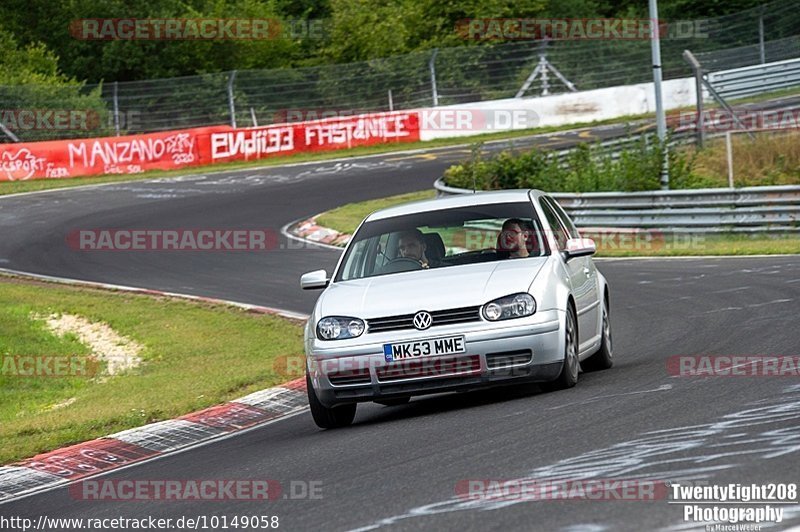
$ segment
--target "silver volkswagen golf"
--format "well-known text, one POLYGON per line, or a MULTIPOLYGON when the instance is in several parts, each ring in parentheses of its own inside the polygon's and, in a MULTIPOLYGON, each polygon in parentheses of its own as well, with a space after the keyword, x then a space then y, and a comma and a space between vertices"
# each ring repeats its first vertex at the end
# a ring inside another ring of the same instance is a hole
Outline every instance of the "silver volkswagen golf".
POLYGON ((605 369, 612 366, 612 346, 609 319, 609 287, 591 259, 596 247, 591 239, 581 238, 574 224, 552 198, 537 190, 516 190, 465 195, 405 204, 372 213, 358 227, 330 278, 324 269, 302 275, 302 289, 324 289, 305 328, 308 398, 315 423, 324 429, 351 425, 359 402, 372 401, 386 405, 401 405, 416 395, 476 389, 495 385, 535 382, 550 390, 574 387, 580 370, 605 369))

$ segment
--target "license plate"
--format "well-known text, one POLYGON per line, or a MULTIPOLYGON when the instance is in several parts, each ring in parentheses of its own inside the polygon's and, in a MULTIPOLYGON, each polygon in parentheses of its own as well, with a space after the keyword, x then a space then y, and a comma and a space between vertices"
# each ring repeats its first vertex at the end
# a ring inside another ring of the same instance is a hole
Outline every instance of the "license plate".
POLYGON ((386 361, 389 362, 418 359, 420 358, 465 353, 465 340, 463 335, 461 336, 454 336, 400 343, 388 344, 383 344, 383 349, 386 361))

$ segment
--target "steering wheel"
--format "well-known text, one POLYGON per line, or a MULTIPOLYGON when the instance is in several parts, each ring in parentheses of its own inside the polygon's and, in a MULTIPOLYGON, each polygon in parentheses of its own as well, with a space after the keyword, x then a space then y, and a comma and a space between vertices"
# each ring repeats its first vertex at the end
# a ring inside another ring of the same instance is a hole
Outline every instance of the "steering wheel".
POLYGON ((422 269, 422 264, 417 260, 405 257, 396 257, 383 266, 380 270, 384 273, 394 273, 422 269))

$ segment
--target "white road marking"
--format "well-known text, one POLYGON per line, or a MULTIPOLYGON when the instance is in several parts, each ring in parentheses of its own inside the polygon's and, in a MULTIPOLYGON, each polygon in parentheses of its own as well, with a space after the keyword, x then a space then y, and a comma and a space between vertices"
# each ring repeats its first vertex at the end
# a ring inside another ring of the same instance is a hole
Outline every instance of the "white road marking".
MULTIPOLYGON (((716 473, 737 468, 741 464, 735 457, 755 455, 760 460, 770 459, 800 452, 800 387, 794 385, 784 389, 781 396, 771 397, 765 406, 753 407, 725 415, 710 423, 664 429, 642 433, 639 438, 622 442, 559 461, 553 464, 536 468, 527 475, 515 480, 522 484, 555 479, 644 479, 660 481, 690 481, 711 479, 716 473), (724 453, 708 452, 710 446, 724 439, 732 450, 724 453), (789 424, 784 428, 769 430, 767 426, 776 423, 789 424)), ((513 500, 465 499, 455 495, 446 499, 410 509, 405 512, 375 521, 350 532, 364 532, 394 525, 403 521, 454 512, 496 510, 524 502, 529 504, 536 501, 513 500)), ((481 474, 486 475, 485 468, 481 474)))
POLYGON ((549 410, 554 410, 566 407, 586 404, 609 398, 643 394, 656 392, 669 391, 674 387, 670 384, 666 384, 654 389, 628 392, 616 394, 597 396, 581 401, 570 403, 562 404, 554 407, 550 407, 549 410))
POLYGON ((751 287, 749 286, 742 286, 744 287, 740 287, 729 289, 720 290, 711 292, 712 293, 727 293, 741 291, 751 289, 751 287))

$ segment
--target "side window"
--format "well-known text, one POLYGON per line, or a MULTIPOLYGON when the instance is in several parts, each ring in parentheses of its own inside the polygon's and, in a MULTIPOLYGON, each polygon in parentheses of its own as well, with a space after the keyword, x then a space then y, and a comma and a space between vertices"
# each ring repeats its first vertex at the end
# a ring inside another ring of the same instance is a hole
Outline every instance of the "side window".
POLYGON ((557 243, 559 251, 566 249, 566 243, 569 237, 553 207, 543 199, 541 199, 540 204, 551 230, 557 243))
POLYGON ((549 203, 556 213, 563 225, 568 231, 571 238, 581 238, 577 228, 560 205, 551 197, 547 196, 543 200, 549 203))

